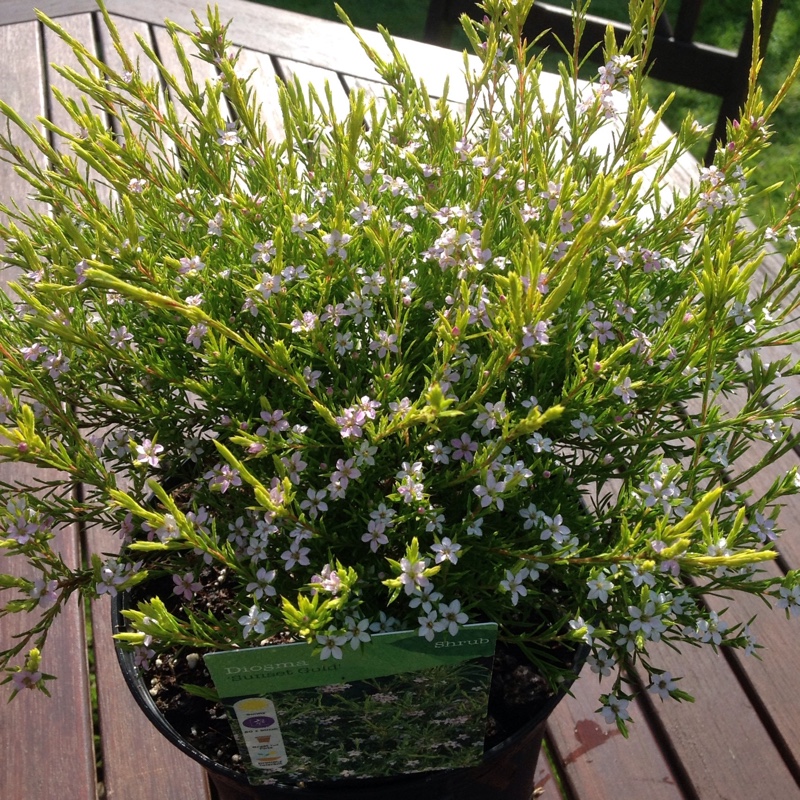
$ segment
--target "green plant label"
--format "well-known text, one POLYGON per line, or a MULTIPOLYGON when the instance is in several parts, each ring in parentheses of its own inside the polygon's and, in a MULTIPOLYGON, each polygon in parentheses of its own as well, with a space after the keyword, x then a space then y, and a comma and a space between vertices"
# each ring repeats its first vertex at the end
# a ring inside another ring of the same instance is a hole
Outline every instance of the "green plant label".
POLYGON ((251 783, 295 785, 302 782, 334 780, 345 777, 382 777, 403 773, 472 766, 482 758, 488 697, 497 629, 495 624, 464 625, 454 636, 442 631, 429 640, 412 631, 372 635, 370 643, 354 651, 346 643, 321 660, 319 647, 304 643, 272 646, 207 654, 204 659, 227 712, 251 783))

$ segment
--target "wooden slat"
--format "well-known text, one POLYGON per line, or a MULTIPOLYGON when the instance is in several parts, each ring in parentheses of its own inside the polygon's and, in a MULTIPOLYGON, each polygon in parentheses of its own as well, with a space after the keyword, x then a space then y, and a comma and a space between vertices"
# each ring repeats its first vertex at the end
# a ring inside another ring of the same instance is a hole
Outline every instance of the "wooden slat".
MULTIPOLYGON (((85 635, 82 605, 73 598, 52 628, 44 655, 43 671, 58 674, 58 680, 50 683, 51 699, 37 692, 23 692, 4 710, 0 727, 0 744, 4 765, 0 772, 0 797, 12 799, 63 797, 66 788, 75 800, 94 800, 96 793, 88 667, 85 649, 82 645, 85 635)), ((0 28, 0 51, 4 55, 2 96, 30 122, 44 112, 42 47, 38 23, 24 23, 0 28)), ((4 163, 0 163, 0 183, 4 200, 15 199, 22 205, 27 205, 28 186, 4 163)), ((77 565, 81 559, 77 529, 67 528, 58 533, 53 545, 70 565, 77 565)), ((14 615, 0 619, 0 646, 4 649, 12 644, 14 636, 31 623, 14 615)), ((29 466, 4 464, 0 468, 0 479, 9 483, 28 479, 37 473, 29 466)), ((35 577, 19 559, 1 558, 1 571, 35 577)), ((0 283, 5 292, 10 270, 5 269, 0 283)))
MULTIPOLYGON (((796 788, 800 786, 800 717, 793 702, 787 702, 787 698, 796 698, 800 692, 800 671, 794 667, 800 662, 800 638, 795 621, 786 619, 783 613, 768 610, 762 602, 753 596, 738 594, 734 598, 708 597, 709 606, 720 614, 725 611, 724 618, 729 624, 745 623, 757 615, 752 627, 757 642, 765 647, 761 661, 735 650, 730 656, 744 688, 756 702, 769 732, 780 747, 788 769, 792 773, 796 788)), ((779 522, 785 531, 775 544, 784 565, 794 569, 800 567, 800 496, 791 495, 781 499, 782 510, 779 522)), ((791 451, 740 487, 743 492, 751 491, 753 503, 764 495, 775 480, 786 475, 791 468, 800 466, 800 459, 795 451, 791 451)), ((731 465, 732 474, 741 474, 759 461, 768 450, 768 442, 753 441, 746 455, 731 465)), ((718 401, 726 413, 732 416, 739 412, 745 399, 740 393, 722 395, 718 401)), ((772 272, 780 268, 779 255, 769 256, 761 267, 755 282, 761 282, 760 274, 772 272)), ((787 394, 787 400, 798 396, 796 378, 784 376, 778 379, 787 394)), ((770 562, 760 566, 764 577, 782 577, 783 573, 779 563, 770 562)), ((784 349, 797 358, 797 346, 784 349)), ((751 752, 765 752, 753 746, 751 752)))
MULTIPOLYGON (((227 0, 221 10, 222 16, 233 20, 229 33, 235 44, 257 51, 360 77, 376 79, 375 69, 353 36, 343 24, 239 0, 227 0)), ((415 70, 425 80, 433 94, 440 94, 446 74, 460 75, 463 68, 462 55, 454 51, 404 39, 399 41, 404 53, 415 62, 415 70)), ((109 0, 108 7, 114 13, 140 19, 171 19, 190 29, 194 27, 191 10, 199 5, 188 0, 139 0, 134 4, 121 0, 109 0)), ((365 31, 364 35, 369 44, 386 56, 388 52, 381 36, 376 31, 365 31)))
POLYGON ((673 677, 681 677, 678 686, 696 697, 695 703, 678 703, 671 699, 662 701, 654 695, 652 709, 667 732, 670 743, 697 795, 702 800, 726 800, 739 797, 740 788, 749 784, 758 786, 762 797, 790 797, 798 789, 791 771, 775 752, 773 742, 724 656, 705 645, 699 648, 683 646, 680 655, 665 645, 651 644, 648 648, 654 665, 670 671, 673 677))
MULTIPOLYGON (((48 698, 39 692, 24 691, 3 709, 0 727, 0 744, 4 765, 0 772, 0 798, 62 798, 66 789, 73 800, 96 800, 95 762, 83 609, 80 601, 73 597, 50 629, 41 671, 55 673, 58 679, 47 684, 52 696, 48 698)), ((75 566, 80 562, 80 544, 78 531, 71 527, 58 532, 52 545, 68 565, 75 566)), ((0 620, 0 646, 4 649, 13 643, 12 637, 31 624, 30 620, 13 615, 0 620)), ((36 470, 25 465, 3 464, 0 468, 0 479, 10 483, 28 479, 36 470)), ((0 569, 7 573, 34 578, 38 576, 17 559, 5 558, 0 563, 0 569)), ((3 686, 4 695, 10 687, 3 686)))
MULTIPOLYGON (((81 606, 77 605, 56 627, 46 655, 59 653, 58 666, 51 667, 61 675, 50 701, 43 697, 19 697, 17 701, 35 722, 22 726, 3 726, 2 741, 5 753, 11 753, 15 769, 1 771, 0 798, 92 798, 97 797, 85 639, 81 606), (48 769, 41 769, 41 763, 48 763, 48 769), (24 768, 30 763, 30 775, 24 768)), ((148 800, 154 797, 176 800, 209 796, 203 769, 165 742, 137 707, 121 676, 112 644, 107 602, 93 613, 98 696, 105 775, 105 793, 108 800, 148 800), (141 770, 144 758, 149 769, 141 770)), ((44 73, 32 81, 32 76, 22 76, 10 83, 20 94, 10 102, 30 119, 44 108, 26 108, 24 96, 36 97, 35 84, 43 81, 44 73)), ((59 19, 60 24, 83 43, 93 42, 92 20, 89 14, 59 19)), ((76 65, 71 52, 49 29, 45 35, 45 46, 50 62, 76 65)), ((77 531, 61 534, 68 564, 81 561, 77 531)), ((0 30, 23 48, 35 46, 12 26, 0 30)), ((61 127, 75 127, 62 107, 53 104, 52 117, 61 127)), ((50 81, 72 96, 71 86, 51 68, 47 70, 50 81)), ((127 41, 132 41, 131 23, 125 20, 127 41)), ((24 32, 35 31, 39 23, 28 23, 24 32)), ((115 546, 113 540, 97 550, 115 546)), ((31 64, 31 60, 20 59, 18 64, 31 64)))
MULTIPOLYGON (((109 600, 105 598, 92 604, 92 618, 95 640, 95 654, 106 798, 112 800, 203 800, 210 797, 204 769, 170 743, 157 731, 137 705, 124 680, 118 664, 112 638, 109 600)), ((98 552, 113 550, 116 546, 115 537, 105 531, 95 530, 88 535, 91 551, 98 552)))
MULTIPOLYGON (((52 89, 58 89, 64 96, 77 100, 83 97, 72 84, 55 70, 54 66, 68 66, 83 75, 83 69, 70 46, 48 27, 44 30, 44 50, 47 61, 46 79, 49 90, 48 118, 61 129, 76 134, 79 127, 72 119, 67 111, 52 95, 52 89)), ((88 13, 61 17, 56 21, 67 33, 86 46, 93 55, 98 56, 98 49, 95 39, 92 15, 88 13)), ((112 189, 98 172, 92 168, 88 171, 101 202, 107 202, 112 195, 112 189)), ((62 152, 69 150, 62 142, 56 141, 53 145, 62 152)))
POLYGON ((602 691, 609 691, 610 685, 598 684, 597 677, 585 669, 583 675, 572 686, 573 695, 565 698, 557 707, 548 724, 548 738, 557 761, 563 768, 565 780, 572 797, 582 800, 605 800, 620 797, 654 800, 685 800, 689 798, 678 785, 678 778, 663 753, 653 731, 649 728, 643 711, 638 703, 631 703, 630 712, 636 723, 630 726, 630 737, 625 741, 614 725, 609 725, 595 712, 600 704, 598 698, 602 691))
MULTIPOLYGON (((0 27, 0 50, 3 54, 2 86, 0 90, 0 97, 13 108, 19 111, 24 120, 31 123, 45 112, 44 89, 44 63, 38 22, 29 22, 0 27)), ((27 199, 32 188, 4 161, 0 161, 0 190, 4 201, 11 206, 10 200, 15 200, 23 209, 28 203, 27 199)), ((25 151, 29 151, 24 134, 16 133, 13 127, 9 131, 12 141, 21 145, 25 151)), ((38 154, 36 159, 40 164, 44 157, 38 154)), ((0 240, 0 250, 4 246, 0 240)))
POLYGON ((326 85, 330 87, 331 98, 336 117, 339 121, 344 120, 350 108, 348 95, 338 75, 335 71, 285 58, 278 58, 277 62, 287 81, 297 78, 303 87, 312 86, 317 93, 323 105, 327 110, 326 85))
POLYGON ((97 6, 95 0, 38 0, 34 4, 28 0, 4 0, 0 5, 0 25, 5 25, 36 20, 34 9, 39 9, 51 18, 56 17, 90 12, 96 10, 97 6))
MULTIPOLYGON (((728 611, 724 616, 729 623, 746 622, 755 614, 760 614, 752 626, 756 641, 766 649, 760 653, 761 660, 735 651, 732 655, 748 687, 753 694, 783 747, 788 769, 793 773, 796 791, 800 797, 800 715, 796 701, 800 694, 800 639, 796 620, 786 620, 782 612, 769 612, 762 602, 750 596, 744 596, 731 603, 719 598, 710 599, 710 606, 720 613, 726 606, 728 611)), ((779 571, 771 565, 766 571, 774 574, 779 571)), ((765 749, 750 751, 765 753, 765 749)))
POLYGON ((272 141, 281 141, 284 137, 284 123, 278 97, 278 83, 280 79, 276 71, 271 57, 267 54, 244 49, 240 54, 237 70, 238 74, 249 77, 249 85, 253 88, 257 102, 260 106, 260 116, 266 126, 269 137, 272 141))
MULTIPOLYGON (((58 89, 65 95, 77 100, 79 95, 75 87, 53 69, 53 65, 68 66, 82 73, 83 71, 71 48, 50 29, 45 29, 44 38, 45 55, 48 63, 46 77, 49 87, 58 89)), ((58 18, 58 23, 71 35, 84 44, 96 55, 96 48, 94 44, 94 32, 91 14, 83 14, 58 18)), ((51 98, 48 116, 53 123, 67 131, 77 132, 77 126, 72 120, 67 112, 55 99, 51 98)))
MULTIPOLYGON (((781 499, 782 510, 779 519, 779 526, 784 531, 775 544, 781 557, 791 569, 800 569, 800 496, 792 495, 781 499)), ((792 467, 800 467, 800 458, 793 450, 771 465, 769 469, 748 481, 747 488, 752 490, 756 498, 762 497, 777 477, 785 476, 792 467)), ((766 446, 761 443, 754 443, 752 457, 758 456, 766 446)), ((747 464, 740 460, 736 465, 739 469, 745 468, 747 464)))
MULTIPOLYGON (((157 68, 141 49, 137 36, 150 43, 150 27, 147 23, 120 17, 111 20, 116 27, 122 46, 135 65, 140 79, 144 82, 158 81, 159 77, 157 68)), ((113 69, 121 72, 125 71, 122 60, 116 51, 108 30, 100 18, 98 27, 99 31, 99 46, 103 61, 113 69)), ((135 121, 129 120, 135 133, 140 130, 135 121)), ((117 128, 117 133, 122 132, 117 128)))
MULTIPOLYGON (((253 51, 312 65, 354 77, 376 80, 378 76, 374 66, 350 31, 341 23, 311 17, 242 0, 227 0, 221 12, 223 17, 232 20, 229 32, 234 44, 253 51)), ((414 73, 425 82, 432 96, 441 96, 445 80, 451 78, 450 99, 456 102, 466 101, 466 88, 461 78, 464 68, 462 53, 398 37, 397 42, 401 51, 414 65, 414 73)), ((107 6, 112 15, 158 23, 165 19, 170 19, 189 29, 194 29, 192 11, 203 6, 191 0, 107 0, 107 6)), ((31 6, 23 0, 10 0, 9 8, 0 5, 0 23, 32 18, 31 6)), ((85 8, 85 0, 43 0, 38 5, 48 14, 57 16, 85 8)), ((386 59, 390 54, 381 35, 374 31, 362 31, 365 40, 386 59)), ((547 93, 558 80, 557 76, 545 74, 542 78, 547 93)))
MULTIPOLYGON (((172 39, 166 28, 156 25, 152 29, 152 35, 159 58, 168 71, 175 77, 182 91, 186 91, 187 87, 183 69, 174 48, 172 39)), ((202 87, 206 81, 216 81, 217 73, 213 65, 201 60, 197 56, 197 49, 185 34, 178 34, 178 38, 186 53, 192 66, 192 76, 195 82, 202 87)), ((224 98, 221 102, 223 116, 228 116, 224 98)), ((172 98, 180 113, 181 107, 176 98, 172 98)))

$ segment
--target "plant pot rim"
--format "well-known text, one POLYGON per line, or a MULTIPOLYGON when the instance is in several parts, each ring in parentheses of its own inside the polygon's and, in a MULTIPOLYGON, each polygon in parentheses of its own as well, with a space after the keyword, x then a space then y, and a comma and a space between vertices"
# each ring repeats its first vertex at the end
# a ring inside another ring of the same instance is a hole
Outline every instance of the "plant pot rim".
MULTIPOLYGON (((137 703, 153 725, 177 747, 207 770, 246 786, 252 786, 243 773, 234 770, 215 760, 196 748, 175 729, 159 710, 153 697, 147 689, 139 669, 134 663, 134 654, 115 643, 116 654, 126 683, 137 703)), ((548 697, 527 723, 506 739, 484 752, 481 765, 501 754, 543 723, 569 691, 573 679, 558 692, 548 697)), ((469 768, 464 767, 447 770, 433 770, 426 772, 405 773, 390 777, 362 778, 342 778, 335 781, 313 782, 307 784, 309 790, 335 786, 343 788, 347 786, 376 787, 391 781, 410 780, 429 774, 466 772, 469 768)), ((128 594, 122 591, 112 598, 111 610, 112 634, 124 631, 126 621, 121 612, 128 607, 128 594)), ((572 670, 577 678, 589 654, 589 646, 582 644, 575 649, 572 670)), ((281 791, 304 792, 305 788, 280 785, 281 791)))

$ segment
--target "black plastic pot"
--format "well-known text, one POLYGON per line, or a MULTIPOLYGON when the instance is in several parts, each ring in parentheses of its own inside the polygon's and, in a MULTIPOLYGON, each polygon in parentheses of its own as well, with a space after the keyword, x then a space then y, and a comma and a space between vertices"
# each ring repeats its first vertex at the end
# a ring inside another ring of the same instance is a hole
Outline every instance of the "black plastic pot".
MULTIPOLYGON (((542 743, 547 719, 564 696, 569 687, 549 698, 525 726, 503 742, 484 753, 483 761, 475 767, 406 774, 390 778, 344 779, 328 782, 313 783, 303 788, 283 788, 251 786, 243 774, 234 771, 203 754, 182 737, 160 713, 134 661, 132 652, 117 647, 117 654, 124 677, 136 701, 153 724, 169 741, 206 769, 215 789, 218 800, 410 800, 530 800, 533 792, 536 766, 542 743)), ((118 595, 112 602, 112 625, 115 633, 124 629, 125 621, 120 612, 125 606, 125 595, 118 595)), ((588 648, 582 647, 575 654, 574 671, 577 676, 588 654, 588 648)))

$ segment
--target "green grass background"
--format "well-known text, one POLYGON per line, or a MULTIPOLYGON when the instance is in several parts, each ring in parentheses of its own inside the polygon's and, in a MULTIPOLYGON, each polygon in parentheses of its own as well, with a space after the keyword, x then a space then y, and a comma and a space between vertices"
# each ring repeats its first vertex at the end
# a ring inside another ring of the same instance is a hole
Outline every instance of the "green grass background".
MULTIPOLYGON (((800 160, 800 85, 795 85, 771 121, 774 132, 771 146, 758 165, 753 182, 762 188, 783 180, 785 192, 797 184, 799 171, 795 164, 800 160)), ((394 35, 422 40, 429 0, 338 0, 357 26, 373 30, 380 22, 394 35)), ((760 80, 767 98, 772 97, 800 53, 800 0, 783 0, 769 44, 760 80)), ((737 49, 750 9, 750 0, 713 0, 704 3, 696 37, 698 41, 733 50, 737 49)), ((675 90, 676 97, 665 118, 668 125, 676 129, 686 114, 693 114, 701 124, 714 125, 721 100, 714 96, 657 81, 650 80, 648 90, 653 105, 657 105, 675 90)), ((254 0, 261 3, 328 19, 337 19, 332 0, 254 0)), ((620 20, 627 20, 627 2, 623 0, 592 0, 589 10, 592 14, 620 20)), ((767 199, 757 197, 750 205, 751 216, 760 217, 768 210, 767 199)), ((462 48, 466 41, 460 31, 455 31, 451 46, 462 48)), ((677 10, 678 0, 667 0, 667 13, 677 10)), ((568 8, 571 0, 547 0, 552 3, 568 8)), ((772 198, 773 211, 783 211, 783 204, 772 198)), ((699 147, 695 155, 702 160, 705 147, 699 147)))

